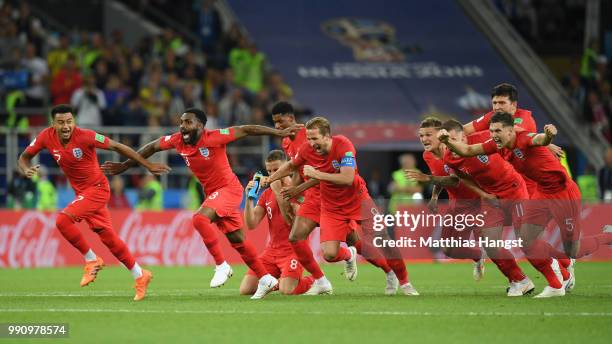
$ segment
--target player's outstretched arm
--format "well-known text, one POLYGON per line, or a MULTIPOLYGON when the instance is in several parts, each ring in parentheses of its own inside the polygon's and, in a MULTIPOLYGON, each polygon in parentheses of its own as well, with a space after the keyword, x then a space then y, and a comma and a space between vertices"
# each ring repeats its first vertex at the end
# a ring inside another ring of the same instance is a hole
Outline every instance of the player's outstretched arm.
POLYGON ((438 132, 438 139, 448 147, 451 151, 460 156, 465 157, 470 157, 485 154, 482 144, 476 144, 470 145, 460 142, 450 140, 449 133, 443 129, 438 132))
POLYGON ((434 186, 445 187, 449 186, 452 187, 456 186, 459 182, 459 177, 454 175, 448 176, 438 176, 428 175, 416 170, 404 170, 404 175, 405 173, 406 178, 413 179, 421 183, 430 183, 434 185, 434 186))
POLYGON ((299 130, 303 128, 303 124, 297 124, 288 128, 281 130, 264 126, 256 125, 248 125, 236 126, 232 127, 234 132, 234 140, 240 139, 247 136, 259 136, 266 135, 282 137, 291 136, 296 134, 299 130))
POLYGON ((31 161, 33 157, 32 155, 25 151, 20 155, 20 156, 18 160, 18 165, 20 170, 27 178, 31 178, 36 175, 37 175, 40 165, 31 166, 31 161))
POLYGON ((309 165, 304 165, 304 175, 310 178, 316 179, 320 181, 326 181, 334 184, 341 185, 350 185, 353 183, 355 176, 355 168, 348 166, 340 166, 340 173, 334 173, 334 174, 322 172, 317 170, 313 167, 309 165))
MULTIPOLYGON (((136 160, 130 159, 120 162, 116 162, 106 161, 101 167, 102 171, 106 174, 113 175, 121 174, 130 168, 137 166, 139 164, 136 160)), ((151 156, 155 153, 162 150, 160 147, 161 138, 154 141, 147 143, 136 152, 138 156, 139 154, 142 158, 146 159, 151 156)))
POLYGON ((296 166, 294 165, 293 165, 292 161, 287 161, 274 173, 271 176, 262 178, 261 182, 264 186, 268 185, 289 175, 296 170, 296 166))
POLYGON ((549 145, 557 134, 557 130, 555 126, 551 124, 548 124, 544 126, 544 133, 536 134, 538 135, 533 136, 532 141, 532 145, 535 146, 545 146, 549 145))
POLYGON ((285 200, 289 200, 294 198, 301 194, 308 189, 312 187, 317 186, 320 182, 319 180, 315 179, 309 179, 308 181, 301 183, 297 186, 293 186, 287 187, 282 188, 281 193, 283 197, 285 200))
MULTIPOLYGON (((121 143, 111 140, 109 140, 109 150, 115 151, 130 159, 123 164, 134 164, 138 163, 155 175, 161 175, 169 172, 171 168, 165 164, 156 163, 152 163, 147 160, 144 156, 135 151, 131 148, 121 143)), ((148 148, 147 152, 153 149, 152 148, 148 148)), ((147 157, 153 154, 151 152, 147 157)))
MULTIPOLYGON (((247 196, 245 204, 244 216, 248 229, 252 230, 256 228, 263 218, 265 214, 265 210, 260 206, 254 206, 252 201, 247 196)), ((249 196, 248 195, 249 191, 254 187, 254 182, 252 179, 247 185, 245 189, 245 195, 249 196)))
POLYGON ((295 217, 293 210, 293 208, 289 202, 283 198, 282 193, 282 186, 281 181, 276 181, 272 183, 271 182, 270 187, 273 192, 281 213, 285 222, 290 225, 292 224, 295 217))

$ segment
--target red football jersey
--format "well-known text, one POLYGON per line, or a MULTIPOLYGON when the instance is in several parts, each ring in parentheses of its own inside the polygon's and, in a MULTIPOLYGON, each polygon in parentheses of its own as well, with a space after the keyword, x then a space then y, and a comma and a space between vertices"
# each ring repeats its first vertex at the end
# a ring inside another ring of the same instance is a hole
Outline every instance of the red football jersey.
MULTIPOLYGON (((428 166, 430 170, 432 175, 437 176, 449 176, 453 170, 446 164, 445 164, 443 159, 437 158, 433 153, 428 151, 423 151, 423 158, 428 166)), ((457 186, 453 187, 444 187, 447 191, 450 200, 476 199, 480 197, 477 194, 466 186, 462 181, 457 186)))
POLYGON ((261 195, 256 205, 261 207, 265 210, 270 234, 270 240, 265 250, 272 250, 280 254, 285 253, 293 254, 293 249, 289 242, 289 235, 292 227, 286 223, 282 215, 275 196, 272 190, 268 187, 261 195))
POLYGON ((229 128, 210 131, 205 129, 195 145, 189 145, 184 143, 182 139, 182 134, 179 132, 160 138, 160 149, 165 150, 174 148, 183 158, 186 164, 192 172, 198 179, 208 195, 219 189, 232 184, 233 183, 242 187, 237 177, 232 170, 229 163, 226 152, 226 145, 235 140, 234 132, 233 128, 229 128))
MULTIPOLYGON (((298 152, 300 147, 305 143, 307 143, 306 128, 302 128, 295 136, 293 141, 288 137, 284 137, 282 140, 282 147, 289 159, 294 159, 298 152)), ((320 199, 320 190, 319 186, 315 186, 308 189, 303 193, 305 197, 320 199)), ((304 176, 302 167, 298 170, 303 181, 309 180, 304 176)))
POLYGON ((64 148, 55 129, 50 127, 43 130, 31 143, 26 149, 26 152, 31 155, 36 155, 43 149, 47 149, 52 155, 61 169, 65 174, 74 190, 77 195, 81 193, 86 189, 94 185, 102 184, 109 188, 107 179, 102 172, 99 165, 96 153, 96 148, 109 149, 110 142, 108 138, 91 130, 75 127, 70 139, 64 148))
MULTIPOLYGON (((525 188, 525 182, 509 163, 498 154, 487 155, 485 154, 474 157, 469 157, 465 158, 457 156, 448 149, 444 156, 444 161, 449 167, 463 172, 471 176, 474 180, 485 192, 496 195, 499 199, 520 199, 515 190, 525 188)), ((482 143, 490 139, 490 135, 488 131, 484 131, 468 136, 468 144, 482 143)))
POLYGON ((361 204, 367 195, 367 190, 364 180, 359 176, 356 161, 356 151, 349 139, 341 135, 332 136, 332 143, 330 152, 325 155, 318 154, 308 143, 304 143, 300 148, 297 155, 292 161, 295 166, 300 167, 307 164, 322 172, 331 173, 339 173, 341 167, 346 166, 355 168, 355 178, 350 186, 339 185, 324 181, 320 182, 321 203, 322 213, 337 218, 348 218, 357 220, 361 219, 361 204))
MULTIPOLYGON (((532 111, 522 109, 518 109, 513 116, 514 118, 514 124, 524 129, 529 132, 536 132, 537 128, 536 123, 532 116, 532 111)), ((491 111, 472 122, 476 132, 483 131, 489 131, 489 124, 490 120, 495 112, 491 111)))
MULTIPOLYGON (((516 139, 513 149, 502 149, 504 155, 516 170, 520 173, 535 181, 539 190, 545 193, 554 193, 564 189, 567 182, 571 180, 565 169, 551 151, 547 147, 537 146, 533 146, 533 137, 537 134, 524 131, 516 132, 516 139)), ((498 151, 497 144, 491 139, 483 144, 483 148, 488 155, 498 151)))

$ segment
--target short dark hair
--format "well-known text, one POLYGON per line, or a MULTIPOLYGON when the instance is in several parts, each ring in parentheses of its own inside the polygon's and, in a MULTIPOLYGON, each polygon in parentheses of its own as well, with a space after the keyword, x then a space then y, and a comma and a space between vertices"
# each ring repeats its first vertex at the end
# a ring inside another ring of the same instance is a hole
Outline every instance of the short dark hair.
POLYGON ((57 114, 70 113, 74 116, 75 116, 74 110, 73 110, 72 106, 71 106, 67 104, 61 104, 54 106, 51 110, 51 116, 54 120, 57 114))
POLYGON ((270 151, 266 159, 266 162, 279 161, 286 161, 287 159, 287 157, 285 153, 281 150, 275 149, 277 150, 274 150, 270 151))
POLYGON ((293 115, 294 113, 294 109, 293 107, 290 103, 283 101, 277 103, 273 106, 272 111, 271 110, 272 115, 293 115))
POLYGON ((305 125, 306 129, 319 129, 319 133, 324 136, 327 135, 331 136, 331 127, 330 122, 325 118, 320 116, 310 119, 305 125))
POLYGON ((200 109, 196 108, 189 108, 185 110, 184 113, 193 113, 196 117, 202 124, 204 126, 206 125, 207 121, 207 117, 204 111, 200 109))
POLYGON ((437 118, 433 116, 429 116, 422 120, 421 125, 420 123, 420 128, 440 128, 442 125, 442 121, 437 118))
POLYGON ((516 87, 510 84, 506 83, 502 83, 494 87, 493 88, 491 92, 491 98, 495 97, 496 96, 507 96, 511 102, 515 102, 518 101, 518 93, 516 87))
POLYGON ((490 125, 492 123, 502 123, 503 127, 510 126, 514 126, 514 119, 512 115, 510 113, 506 112, 496 112, 492 117, 490 121, 490 125))
POLYGON ((459 131, 463 131, 463 126, 459 121, 452 119, 445 121, 442 125, 442 129, 444 129, 448 131, 454 130, 459 131))

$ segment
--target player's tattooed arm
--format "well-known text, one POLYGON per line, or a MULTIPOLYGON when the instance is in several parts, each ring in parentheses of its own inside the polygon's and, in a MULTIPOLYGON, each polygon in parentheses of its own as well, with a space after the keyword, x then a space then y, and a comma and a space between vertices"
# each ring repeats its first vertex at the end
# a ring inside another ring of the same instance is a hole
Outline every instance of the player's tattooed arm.
POLYGON ((297 169, 295 165, 293 165, 292 161, 287 161, 274 173, 270 176, 268 177, 263 177, 260 182, 265 188, 265 186, 270 184, 277 180, 279 180, 289 175, 297 169))
POLYGON ((455 175, 447 176, 438 176, 428 175, 416 170, 404 170, 406 178, 413 179, 421 183, 430 183, 437 186, 441 187, 445 187, 449 186, 452 187, 456 186, 459 182, 459 178, 455 175))
POLYGON ((304 169, 303 171, 305 176, 316 179, 322 181, 326 181, 334 184, 341 185, 350 185, 353 183, 355 176, 355 170, 353 167, 345 166, 340 166, 340 173, 328 173, 322 172, 309 165, 304 165, 304 169))
POLYGON ((465 143, 456 141, 450 140, 449 135, 447 131, 442 128, 438 133, 438 139, 448 147, 451 151, 460 156, 465 157, 470 157, 485 154, 482 144, 475 144, 469 145, 465 143))
POLYGON ((308 189, 312 187, 317 186, 320 182, 319 180, 315 179, 309 179, 308 181, 301 183, 297 186, 293 186, 287 187, 282 188, 281 193, 284 199, 287 200, 293 199, 308 189))
POLYGON ((303 124, 297 124, 288 128, 281 130, 264 126, 256 125, 249 125, 235 126, 233 127, 234 133, 234 137, 236 140, 248 136, 259 136, 266 135, 282 137, 291 136, 296 134, 303 126, 303 124))
POLYGON ((40 165, 36 164, 38 165, 31 166, 31 161, 33 157, 33 156, 28 153, 25 150, 20 156, 18 160, 18 165, 20 170, 27 178, 31 178, 36 175, 37 175, 40 165))
POLYGON ((432 195, 430 200, 427 205, 428 209, 433 213, 437 213, 438 211, 438 205, 437 205, 439 194, 441 193, 442 189, 443 188, 438 185, 434 185, 432 191, 432 195))
POLYGON ((557 130, 555 126, 551 124, 548 124, 544 126, 544 133, 540 133, 533 136, 532 141, 532 145, 535 146, 545 146, 549 145, 557 134, 557 130))
MULTIPOLYGON (((253 205, 253 201, 247 198, 247 200, 245 203, 244 216, 247 227, 251 230, 256 228, 263 218, 265 214, 265 210, 261 206, 253 205)), ((245 194, 248 195, 248 193, 254 186, 254 182, 252 179, 247 185, 245 189, 245 194)))
MULTIPOLYGON (((128 156, 129 159, 122 162, 116 162, 106 161, 101 167, 103 172, 110 175, 115 175, 120 174, 131 168, 139 165, 139 162, 135 160, 128 156)), ((145 159, 162 150, 160 147, 161 138, 154 141, 147 143, 136 152, 139 156, 145 159)))

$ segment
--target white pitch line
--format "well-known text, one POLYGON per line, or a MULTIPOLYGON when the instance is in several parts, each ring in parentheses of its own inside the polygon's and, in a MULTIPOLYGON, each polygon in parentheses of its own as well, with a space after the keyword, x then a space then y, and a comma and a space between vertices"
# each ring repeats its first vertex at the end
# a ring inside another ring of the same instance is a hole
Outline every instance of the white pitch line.
POLYGON ((454 312, 450 313, 432 312, 404 311, 361 311, 339 312, 303 311, 297 312, 275 311, 265 311, 259 310, 255 311, 239 310, 150 310, 128 309, 77 309, 73 308, 61 309, 57 308, 39 309, 10 308, 8 309, 0 309, 0 312, 13 313, 117 313, 159 314, 196 314, 205 315, 220 314, 229 315, 233 314, 246 315, 342 315, 373 316, 434 316, 438 317, 449 316, 524 316, 547 317, 612 317, 612 312, 544 312, 540 313, 534 312, 454 312))

